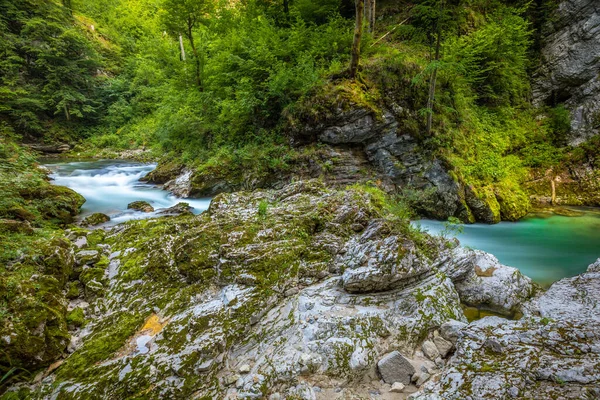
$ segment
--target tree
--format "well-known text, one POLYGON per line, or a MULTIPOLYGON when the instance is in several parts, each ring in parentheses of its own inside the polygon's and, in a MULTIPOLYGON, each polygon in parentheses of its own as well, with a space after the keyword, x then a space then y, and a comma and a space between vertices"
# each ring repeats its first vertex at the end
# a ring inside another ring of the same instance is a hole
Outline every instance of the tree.
POLYGON ((433 69, 431 74, 430 81, 428 97, 427 106, 428 113, 427 114, 426 131, 427 135, 430 135, 432 127, 433 117, 433 104, 435 97, 435 92, 437 80, 438 65, 440 57, 441 31, 439 21, 438 22, 438 26, 436 30, 436 40, 433 69))
POLYGON ((432 51, 431 61, 426 71, 430 70, 428 95, 426 109, 426 130, 427 136, 431 134, 433 122, 433 112, 435 97, 438 71, 440 64, 440 53, 442 38, 444 30, 449 29, 452 24, 452 10, 446 6, 446 0, 427 0, 413 8, 413 16, 417 24, 424 25, 431 43, 432 51))
MULTIPOLYGON (((202 25, 206 25, 210 12, 214 10, 214 3, 210 0, 166 0, 164 6, 166 13, 163 21, 168 31, 177 37, 184 35, 188 40, 192 49, 195 66, 195 75, 196 83, 199 89, 203 91, 203 55, 196 44, 194 36, 197 29, 202 25)), ((181 60, 185 61, 185 57, 182 52, 181 60)))
POLYGON ((373 33, 375 29, 376 9, 376 0, 365 0, 365 17, 367 21, 368 32, 373 33))
POLYGON ((353 80, 356 76, 358 70, 360 55, 360 47, 362 35, 363 28, 364 0, 356 0, 356 16, 355 25, 354 36, 351 53, 350 76, 353 80))

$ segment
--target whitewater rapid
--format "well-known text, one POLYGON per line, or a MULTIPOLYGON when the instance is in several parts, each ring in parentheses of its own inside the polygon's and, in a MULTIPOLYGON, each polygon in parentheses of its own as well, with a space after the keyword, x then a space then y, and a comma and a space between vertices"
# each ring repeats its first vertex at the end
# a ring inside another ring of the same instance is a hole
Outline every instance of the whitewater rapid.
POLYGON ((83 161, 52 163, 45 164, 52 172, 50 176, 54 184, 69 187, 84 196, 86 200, 81 210, 81 218, 96 212, 104 213, 111 217, 109 224, 116 224, 134 219, 140 219, 152 217, 162 210, 171 207, 180 202, 185 202, 194 207, 193 212, 197 214, 207 209, 210 203, 210 199, 181 199, 155 185, 142 182, 139 180, 155 168, 157 164, 146 164, 127 161, 101 160, 99 161, 83 161), (128 204, 137 200, 148 201, 155 209, 155 213, 145 213, 127 209, 128 204))

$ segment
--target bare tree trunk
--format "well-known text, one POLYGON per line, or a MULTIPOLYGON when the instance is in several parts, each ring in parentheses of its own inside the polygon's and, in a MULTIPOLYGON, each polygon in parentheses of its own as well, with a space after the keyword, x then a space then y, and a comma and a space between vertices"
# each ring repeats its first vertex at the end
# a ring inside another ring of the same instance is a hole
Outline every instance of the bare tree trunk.
POLYGON ((68 122, 69 120, 70 122, 70 115, 68 107, 65 103, 64 106, 64 108, 65 116, 68 122))
POLYGON ((365 3, 365 18, 367 21, 368 27, 368 31, 369 33, 373 33, 375 29, 376 9, 376 0, 366 0, 365 3))
POLYGON ((186 61, 186 57, 185 52, 182 35, 180 33, 179 37, 180 51, 180 57, 181 61, 186 61))
POLYGON ((284 13, 287 15, 289 14, 289 0, 283 0, 284 13))
POLYGON ((198 88, 202 91, 203 89, 201 73, 201 62, 198 51, 195 44, 193 37, 192 24, 190 21, 188 24, 188 39, 189 39, 193 54, 194 54, 195 68, 196 81, 198 88))
POLYGON ((360 55, 360 46, 363 28, 364 0, 356 0, 356 16, 354 36, 351 53, 350 76, 351 78, 355 78, 358 70, 360 55))
POLYGON ((427 115, 426 132, 429 136, 431 133, 433 118, 433 105, 435 97, 435 92, 437 77, 437 72, 438 68, 437 63, 439 60, 441 37, 441 33, 438 25, 436 42, 435 57, 435 63, 430 82, 429 92, 427 104, 427 109, 428 113, 427 115))
POLYGON ((557 204, 556 201, 556 187, 555 178, 554 174, 552 174, 551 179, 551 203, 553 206, 557 204))

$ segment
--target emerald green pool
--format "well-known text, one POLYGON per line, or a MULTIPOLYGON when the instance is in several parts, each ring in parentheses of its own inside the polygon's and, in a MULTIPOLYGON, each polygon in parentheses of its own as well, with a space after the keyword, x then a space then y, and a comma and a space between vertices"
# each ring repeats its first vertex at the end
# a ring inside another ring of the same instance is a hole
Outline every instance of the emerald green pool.
MULTIPOLYGON (((460 241, 462 245, 488 252, 495 255, 501 263, 518 268, 526 275, 542 285, 546 286, 562 278, 576 275, 585 271, 588 265, 600 257, 600 209, 575 209, 581 212, 579 216, 564 216, 542 213, 532 214, 518 222, 503 222, 496 225, 475 224, 462 226, 463 231, 457 234, 453 233, 460 241)), ((433 234, 438 234, 445 230, 444 223, 438 221, 422 220, 415 223, 433 234)))

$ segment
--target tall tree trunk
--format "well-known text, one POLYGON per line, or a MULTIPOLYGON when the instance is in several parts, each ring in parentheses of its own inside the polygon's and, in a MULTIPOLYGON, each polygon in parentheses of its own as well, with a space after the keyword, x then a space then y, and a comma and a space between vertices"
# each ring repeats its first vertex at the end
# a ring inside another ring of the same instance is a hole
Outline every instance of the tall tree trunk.
POLYGON ((552 173, 551 178, 551 203, 553 206, 557 205, 556 200, 556 188, 555 177, 554 173, 552 173))
POLYGON ((289 0, 283 0, 284 14, 285 12, 286 16, 289 14, 289 0))
POLYGON ((365 6, 364 4, 365 14, 365 18, 367 22, 367 28, 369 33, 373 33, 375 29, 376 6, 376 0, 365 0, 365 6))
POLYGON ((433 118, 433 105, 435 97, 435 93, 437 76, 437 72, 438 68, 437 63, 439 60, 440 51, 441 35, 441 31, 438 22, 438 24, 435 53, 434 60, 435 63, 430 80, 429 92, 428 96, 427 107, 428 112, 427 117, 426 129, 427 135, 430 135, 431 133, 433 118))
POLYGON ((181 61, 186 61, 186 57, 185 52, 182 35, 180 33, 179 37, 180 53, 180 57, 181 61))
POLYGON ((203 88, 201 72, 201 60, 193 38, 193 34, 192 27, 193 25, 190 21, 188 24, 188 39, 189 39, 193 54, 194 54, 195 68, 196 82, 198 87, 202 92, 203 88))
POLYGON ((69 110, 67 104, 64 104, 64 108, 65 116, 68 122, 69 120, 70 122, 70 115, 69 110))
POLYGON ((350 76, 351 78, 355 78, 358 70, 360 55, 360 46, 363 28, 364 0, 356 0, 356 16, 354 36, 351 53, 350 76))

